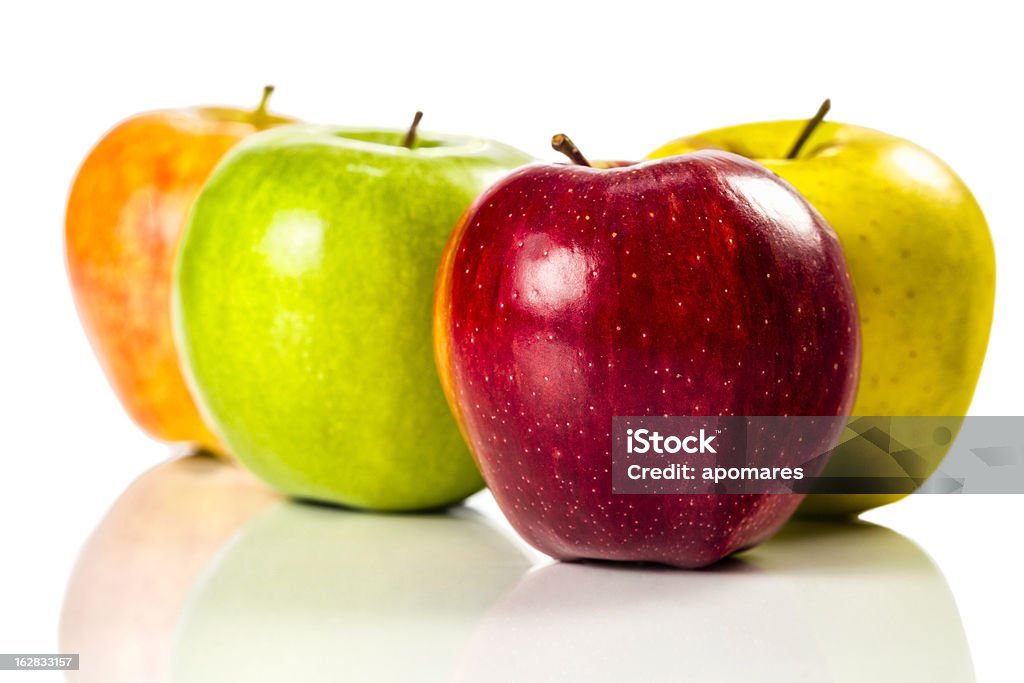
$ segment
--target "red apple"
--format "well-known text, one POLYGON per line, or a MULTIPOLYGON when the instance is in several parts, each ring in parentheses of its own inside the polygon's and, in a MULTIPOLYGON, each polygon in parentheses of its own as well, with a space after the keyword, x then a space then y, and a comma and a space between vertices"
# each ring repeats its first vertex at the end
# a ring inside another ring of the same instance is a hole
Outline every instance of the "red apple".
POLYGON ((708 416, 849 415, 858 376, 859 340, 854 295, 838 238, 824 219, 795 189, 759 164, 726 152, 699 152, 625 167, 593 168, 572 148, 577 165, 532 164, 515 172, 482 194, 464 215, 448 243, 439 275, 435 305, 435 345, 443 386, 486 481, 510 522, 529 543, 555 558, 651 561, 686 567, 704 566, 767 539, 786 521, 803 496, 779 494, 709 495, 616 495, 612 494, 611 429, 613 416, 676 415, 708 416))

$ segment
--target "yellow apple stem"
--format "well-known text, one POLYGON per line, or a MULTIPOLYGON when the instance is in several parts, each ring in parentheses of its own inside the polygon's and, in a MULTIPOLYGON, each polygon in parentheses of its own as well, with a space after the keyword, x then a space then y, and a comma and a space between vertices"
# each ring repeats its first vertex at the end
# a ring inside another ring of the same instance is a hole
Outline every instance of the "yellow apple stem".
POLYGON ((818 126, 824 119, 831 107, 830 99, 825 99, 814 116, 805 125, 800 135, 785 158, 790 159, 795 159, 798 155, 804 145, 818 126))
POLYGON ((253 114, 254 118, 262 118, 268 116, 267 108, 270 96, 271 96, 275 89, 273 85, 264 86, 262 97, 258 106, 253 114))
POLYGON ((551 142, 552 148, 557 151, 567 156, 574 164, 582 166, 590 167, 591 165, 570 138, 564 134, 559 133, 553 136, 551 142))
POLYGON ((411 150, 415 142, 417 129, 423 116, 423 111, 417 111, 414 116, 412 123, 405 136, 403 146, 411 150))

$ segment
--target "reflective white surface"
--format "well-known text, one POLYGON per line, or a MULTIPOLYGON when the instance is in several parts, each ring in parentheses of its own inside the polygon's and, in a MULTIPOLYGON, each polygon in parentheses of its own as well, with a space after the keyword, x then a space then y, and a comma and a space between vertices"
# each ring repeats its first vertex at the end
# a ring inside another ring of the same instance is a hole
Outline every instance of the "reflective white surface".
POLYGON ((137 480, 114 505, 86 545, 68 587, 61 627, 61 650, 81 653, 83 668, 70 681, 208 683, 227 681, 591 681, 660 680, 771 681, 973 681, 970 653, 955 601, 939 568, 917 545, 889 528, 863 523, 792 523, 771 542, 705 571, 686 571, 639 565, 550 563, 528 549, 489 513, 465 507, 434 515, 376 515, 282 501, 234 467, 208 458, 193 457, 163 464, 137 480))
MULTIPOLYGON (((73 310, 62 255, 62 221, 68 187, 79 162, 103 132, 133 112, 206 103, 254 104, 266 82, 278 85, 273 108, 311 121, 401 127, 416 108, 426 110, 425 128, 500 139, 549 161, 559 156, 547 146, 553 132, 568 132, 590 158, 634 159, 672 138, 733 123, 808 116, 825 95, 833 99, 832 117, 902 135, 930 149, 956 169, 984 207, 996 244, 999 283, 991 343, 972 407, 973 415, 1024 415, 1024 320, 1019 313, 1024 286, 1019 160, 1024 157, 1024 137, 1014 131, 1014 114, 1024 110, 1024 89, 1014 87, 1024 52, 1013 3, 979 0, 955 8, 876 0, 828 6, 808 0, 732 3, 562 3, 528 0, 505 6, 458 0, 430 4, 388 0, 362 4, 296 0, 270 11, 240 12, 235 4, 188 0, 160 6, 122 0, 96 0, 86 3, 3 3, 0 7, 0 55, 5 66, 0 125, 8 133, 0 160, 4 229, 0 234, 0 422, 4 436, 0 486, 0 652, 55 652, 64 589, 82 544, 118 495, 145 469, 169 456, 167 447, 148 440, 131 423, 106 384, 73 310)), ((1022 520, 1024 496, 996 496, 917 496, 867 515, 915 541, 936 560, 957 600, 979 681, 1021 681, 1020 616, 1024 611, 1022 520)), ((204 571, 235 521, 182 528, 199 546, 185 551, 155 534, 171 555, 143 554, 150 562, 187 568, 184 577, 166 579, 180 594, 158 585, 140 568, 138 588, 118 569, 147 541, 123 542, 124 559, 108 556, 109 589, 97 586, 85 617, 104 620, 94 637, 120 639, 122 657, 140 660, 170 649, 170 639, 152 635, 175 624, 196 572, 204 571)), ((61 674, 0 672, 0 683, 62 681, 61 674)), ((485 494, 473 502, 504 529, 492 502, 485 494)), ((108 664, 94 657, 82 661, 98 668, 108 664)))

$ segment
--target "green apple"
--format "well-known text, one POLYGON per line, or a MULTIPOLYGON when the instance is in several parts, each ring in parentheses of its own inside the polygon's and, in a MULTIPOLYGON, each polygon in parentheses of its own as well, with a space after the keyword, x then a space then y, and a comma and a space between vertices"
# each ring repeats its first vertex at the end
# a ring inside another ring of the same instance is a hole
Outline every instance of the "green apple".
POLYGON ((233 150, 215 170, 195 203, 178 255, 173 304, 176 336, 189 381, 203 410, 232 453, 257 475, 282 492, 295 497, 376 510, 418 510, 454 504, 484 486, 445 401, 433 361, 431 335, 433 281, 445 242, 463 211, 483 188, 511 169, 531 161, 526 154, 497 142, 450 135, 408 132, 294 125, 254 136, 233 150))
POLYGON ((359 514, 285 502, 270 508, 249 522, 194 584, 171 646, 169 681, 187 683, 286 681, 450 681, 460 652, 484 613, 528 571, 532 563, 519 545, 477 513, 464 507, 443 515, 396 516, 359 514))
MULTIPOLYGON (((780 121, 727 127, 669 143, 649 155, 656 159, 699 149, 723 149, 755 159, 788 181, 812 203, 832 225, 842 242, 858 301, 862 344, 861 376, 853 416, 934 416, 933 421, 899 421, 911 442, 923 428, 955 435, 970 403, 985 354, 993 312, 995 281, 995 262, 992 241, 982 211, 963 181, 937 157, 911 142, 867 128, 819 120, 815 128, 804 121, 780 121), (805 130, 811 133, 800 150, 795 143, 805 130)), ((865 447, 862 439, 851 439, 836 451, 823 476, 890 476, 893 459, 865 447)), ((851 515, 902 498, 907 493, 811 494, 798 512, 814 515, 851 515)), ((950 440, 918 451, 914 471, 905 474, 921 484, 944 458, 950 440)))

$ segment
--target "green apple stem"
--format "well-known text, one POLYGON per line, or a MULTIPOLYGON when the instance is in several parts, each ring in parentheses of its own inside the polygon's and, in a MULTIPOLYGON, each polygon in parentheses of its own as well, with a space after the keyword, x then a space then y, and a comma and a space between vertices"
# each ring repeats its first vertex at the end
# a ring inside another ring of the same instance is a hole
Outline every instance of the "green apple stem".
POLYGON ((267 107, 270 98, 275 89, 273 85, 264 86, 262 97, 258 106, 253 113, 254 118, 265 118, 268 114, 267 107))
POLYGON ((785 159, 796 159, 802 148, 818 126, 824 119, 831 107, 830 99, 825 99, 814 116, 807 122, 798 138, 785 159))
POLYGON ((590 167, 591 165, 570 138, 564 134, 559 133, 553 136, 551 142, 552 148, 557 151, 567 156, 574 164, 582 166, 590 167))
POLYGON ((417 130, 420 122, 423 116, 423 111, 417 111, 410 127, 408 130, 404 139, 403 146, 409 149, 411 149, 415 143, 417 130))

